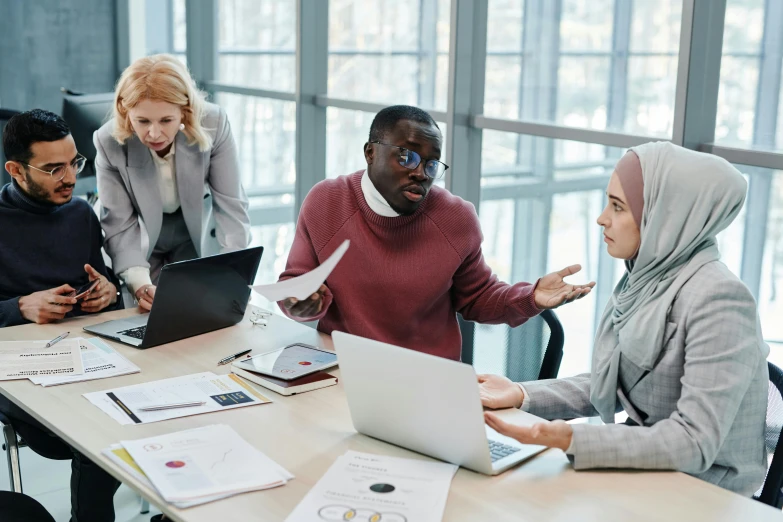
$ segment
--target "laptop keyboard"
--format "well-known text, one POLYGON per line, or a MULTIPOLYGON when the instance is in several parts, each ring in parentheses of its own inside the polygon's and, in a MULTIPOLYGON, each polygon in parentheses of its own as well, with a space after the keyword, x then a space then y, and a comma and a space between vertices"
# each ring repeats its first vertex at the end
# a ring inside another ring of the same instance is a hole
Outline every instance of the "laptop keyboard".
POLYGON ((147 328, 147 324, 142 326, 138 327, 118 332, 118 334, 127 336, 141 340, 143 340, 147 328))
POLYGON ((520 448, 501 443, 493 440, 489 440, 488 442, 491 455, 491 461, 494 462, 512 454, 516 452, 520 451, 520 448))

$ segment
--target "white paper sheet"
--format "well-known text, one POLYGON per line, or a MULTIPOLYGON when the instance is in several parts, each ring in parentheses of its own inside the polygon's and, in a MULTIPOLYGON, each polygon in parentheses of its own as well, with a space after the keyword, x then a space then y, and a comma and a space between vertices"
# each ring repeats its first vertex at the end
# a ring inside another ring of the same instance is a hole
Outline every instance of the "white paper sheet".
POLYGON ((292 297, 301 300, 305 299, 316 292, 334 269, 349 247, 350 241, 346 239, 328 259, 316 268, 309 272, 296 277, 272 284, 251 286, 252 289, 266 298, 270 301, 275 302, 283 300, 292 297))
MULTIPOLYGON (((121 444, 115 444, 103 450, 102 453, 125 471, 133 476, 144 485, 152 489, 157 491, 153 485, 121 444)), ((171 502, 175 507, 182 508, 186 508, 233 496, 232 494, 226 494, 209 497, 203 497, 195 500, 184 502, 171 502)))
POLYGON ((432 522, 442 520, 451 482, 458 468, 453 464, 383 456, 349 451, 335 462, 287 518, 285 522, 311 522, 315 520, 341 520, 399 522, 432 522))
POLYGON ((231 427, 224 425, 213 425, 204 427, 137 440, 120 442, 131 457, 164 499, 170 502, 188 502, 196 499, 213 498, 219 495, 228 495, 282 486, 293 476, 272 460, 245 441, 231 427))
POLYGON ((25 341, 12 341, 0 342, 0 380, 28 379, 32 377, 47 376, 66 376, 82 374, 83 370, 79 341, 74 338, 61 340, 48 349, 45 345, 51 340, 25 341))
POLYGON ((138 367, 126 359, 103 341, 97 338, 75 338, 79 341, 81 348, 81 357, 84 368, 83 375, 63 375, 31 377, 31 381, 44 387, 70 383, 94 380, 141 372, 138 367))
POLYGON ((232 374, 219 376, 211 372, 206 372, 97 392, 84 394, 85 398, 121 424, 144 424, 187 416, 267 403, 272 402, 240 378, 232 374), (150 411, 140 411, 141 407, 204 400, 205 405, 150 411))

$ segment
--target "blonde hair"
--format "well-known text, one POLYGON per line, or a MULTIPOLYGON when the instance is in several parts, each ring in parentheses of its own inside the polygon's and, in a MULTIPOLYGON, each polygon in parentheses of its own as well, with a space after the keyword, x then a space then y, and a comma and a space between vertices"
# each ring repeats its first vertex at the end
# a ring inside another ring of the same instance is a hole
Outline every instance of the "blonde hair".
POLYGON ((116 86, 113 113, 115 124, 111 134, 120 144, 124 144, 133 134, 128 111, 145 99, 170 103, 179 106, 182 111, 184 128, 182 132, 187 136, 189 145, 197 144, 202 152, 211 149, 212 139, 201 124, 205 108, 205 96, 197 87, 186 66, 172 55, 158 54, 138 59, 123 72, 116 86))

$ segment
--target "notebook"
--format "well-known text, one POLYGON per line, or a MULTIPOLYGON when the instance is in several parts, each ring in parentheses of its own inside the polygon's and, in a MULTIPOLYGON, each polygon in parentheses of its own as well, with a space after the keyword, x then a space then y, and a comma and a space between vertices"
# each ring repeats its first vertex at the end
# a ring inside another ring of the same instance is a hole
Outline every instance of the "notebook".
POLYGON ((283 380, 253 372, 232 365, 232 372, 237 375, 252 382, 267 388, 281 395, 288 396, 330 386, 337 384, 338 379, 332 375, 323 371, 307 375, 297 379, 289 381, 283 380))

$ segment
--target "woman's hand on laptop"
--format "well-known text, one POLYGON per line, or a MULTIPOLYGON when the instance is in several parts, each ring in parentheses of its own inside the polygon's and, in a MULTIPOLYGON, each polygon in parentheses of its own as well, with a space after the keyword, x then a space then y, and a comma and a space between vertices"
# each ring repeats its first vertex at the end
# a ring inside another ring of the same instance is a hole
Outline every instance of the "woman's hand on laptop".
POLYGON ((521 426, 508 423, 503 420, 496 414, 489 412, 485 412, 484 415, 486 424, 499 433, 512 438, 523 444, 530 444, 556 448, 566 451, 571 444, 573 434, 573 430, 571 426, 562 420, 548 421, 535 424, 532 426, 521 426))
POLYGON ((524 394, 521 387, 518 384, 503 376, 488 374, 479 374, 478 378, 480 397, 483 406, 494 409, 511 408, 520 408, 524 399, 524 394))
POLYGON ((156 286, 151 284, 147 284, 140 287, 135 291, 135 296, 138 302, 140 308, 144 311, 149 311, 151 310, 156 290, 156 286))

